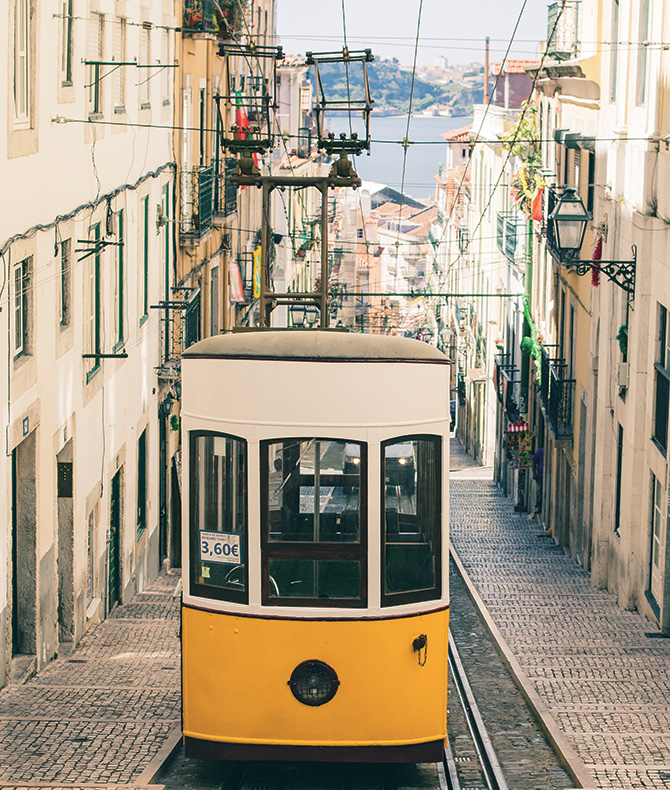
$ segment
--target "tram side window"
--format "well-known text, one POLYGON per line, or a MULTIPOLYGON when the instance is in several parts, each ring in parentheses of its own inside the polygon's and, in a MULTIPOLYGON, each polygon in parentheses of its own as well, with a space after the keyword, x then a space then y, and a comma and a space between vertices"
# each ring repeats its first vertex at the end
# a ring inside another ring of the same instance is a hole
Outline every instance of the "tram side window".
POLYGON ((383 576, 382 603, 386 606, 431 599, 439 596, 441 572, 441 441, 439 437, 402 437, 382 444, 383 496, 383 576))
POLYGON ((365 589, 364 537, 360 523, 365 524, 363 479, 365 464, 365 446, 358 443, 323 439, 288 439, 261 443, 263 530, 263 557, 264 601, 268 603, 299 605, 361 605, 365 589))
POLYGON ((192 594, 206 597, 239 602, 247 602, 247 441, 231 436, 201 432, 191 434, 190 461, 191 522, 190 526, 191 564, 191 582, 192 594))

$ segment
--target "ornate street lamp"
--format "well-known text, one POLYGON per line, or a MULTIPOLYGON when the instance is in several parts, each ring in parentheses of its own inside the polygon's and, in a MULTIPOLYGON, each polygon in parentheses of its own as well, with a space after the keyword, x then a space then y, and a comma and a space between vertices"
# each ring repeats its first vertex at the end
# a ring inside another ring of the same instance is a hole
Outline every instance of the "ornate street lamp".
POLYGON ((311 328, 318 322, 319 318, 319 309, 314 305, 306 305, 305 310, 306 311, 305 320, 306 325, 311 328))
POLYGON ((305 326, 306 312, 306 306, 301 303, 294 303, 289 308, 289 310, 293 327, 301 328, 305 326))
POLYGON ((582 244, 587 224, 590 218, 589 213, 573 187, 565 189, 548 220, 553 226, 555 244, 563 260, 567 260, 572 257, 578 257, 582 244))
POLYGON ((619 261, 611 260, 580 260, 579 255, 590 215, 575 189, 567 187, 564 191, 547 220, 547 241, 551 252, 560 262, 572 268, 570 269, 580 277, 595 269, 628 293, 630 301, 634 298, 637 248, 632 244, 632 260, 619 261))

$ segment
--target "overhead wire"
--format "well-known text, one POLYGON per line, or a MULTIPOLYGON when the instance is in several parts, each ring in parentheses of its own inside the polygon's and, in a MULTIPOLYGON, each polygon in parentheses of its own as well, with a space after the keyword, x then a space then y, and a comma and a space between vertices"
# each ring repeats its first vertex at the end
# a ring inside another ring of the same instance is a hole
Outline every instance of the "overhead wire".
MULTIPOLYGON (((492 202, 498 188, 503 178, 506 174, 505 169, 512 155, 512 151, 518 140, 522 123, 528 111, 530 105, 527 101, 523 107, 522 111, 516 125, 514 134, 511 140, 507 141, 508 149, 497 179, 491 190, 488 201, 482 210, 474 229, 469 232, 472 239, 483 222, 487 212, 492 202)), ((545 49, 540 61, 540 66, 537 71, 533 80, 530 93, 532 95, 538 80, 542 66, 548 55, 550 47, 557 30, 558 24, 565 9, 566 4, 566 0, 562 0, 561 6, 557 15, 550 35, 548 38, 545 49)), ((446 234, 447 222, 444 226, 443 236, 446 234)), ((459 252, 456 260, 457 262, 463 254, 459 252)), ((443 276, 442 283, 448 274, 446 271, 443 276)), ((524 0, 524 8, 527 1, 524 0)))
MULTIPOLYGON (((98 118, 73 118, 62 116, 52 117, 52 122, 57 124, 76 123, 107 126, 120 126, 132 128, 141 128, 158 129, 166 131, 190 131, 210 133, 214 133, 217 129, 207 127, 179 125, 175 124, 155 124, 143 122, 113 121, 108 121, 98 118)), ((621 144, 632 142, 647 142, 670 143, 670 135, 662 136, 647 135, 637 136, 598 136, 584 135, 589 141, 598 142, 614 142, 621 144)), ((502 140, 469 140, 468 145, 472 148, 479 146, 508 146, 510 141, 502 140)), ((409 140, 411 147, 419 146, 446 145, 442 140, 409 140)), ((375 144, 394 145, 404 146, 404 140, 387 140, 371 138, 371 143, 375 144)), ((557 141, 553 138, 536 138, 532 139, 518 138, 517 143, 529 142, 552 143, 557 141)), ((415 121, 417 117, 435 120, 440 116, 414 116, 415 121)), ((288 139, 301 139, 300 135, 294 134, 287 134, 288 139)), ((464 120, 472 116, 447 116, 451 117, 462 117, 464 120)))
MULTIPOLYGON (((502 74, 504 65, 508 58, 517 31, 522 17, 527 4, 527 0, 523 0, 509 43, 495 82, 493 90, 495 91, 502 74)), ((470 164, 471 159, 469 157, 460 181, 456 194, 453 198, 451 209, 448 217, 444 224, 441 240, 439 241, 444 241, 447 229, 461 193, 470 164)), ((485 98, 486 106, 480 125, 480 133, 490 106, 487 95, 485 98)), ((399 238, 400 234, 398 231, 398 239, 395 243, 399 254, 399 238)), ((447 273, 443 273, 442 282, 443 280, 447 273)), ((418 30, 417 32, 417 47, 418 45, 418 30)), ((434 253, 434 262, 436 259, 436 253, 434 253)), ((403 167, 403 177, 404 175, 404 165, 403 167)), ((398 230, 400 230, 400 224, 398 230)))

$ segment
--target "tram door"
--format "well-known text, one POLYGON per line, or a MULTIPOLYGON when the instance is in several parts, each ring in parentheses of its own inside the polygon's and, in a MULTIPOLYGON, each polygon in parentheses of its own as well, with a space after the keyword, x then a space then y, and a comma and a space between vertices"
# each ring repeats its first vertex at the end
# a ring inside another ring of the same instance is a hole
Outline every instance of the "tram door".
POLYGON ((121 469, 113 477, 111 482, 110 525, 108 552, 109 571, 108 590, 108 612, 121 600, 120 548, 121 506, 121 469))

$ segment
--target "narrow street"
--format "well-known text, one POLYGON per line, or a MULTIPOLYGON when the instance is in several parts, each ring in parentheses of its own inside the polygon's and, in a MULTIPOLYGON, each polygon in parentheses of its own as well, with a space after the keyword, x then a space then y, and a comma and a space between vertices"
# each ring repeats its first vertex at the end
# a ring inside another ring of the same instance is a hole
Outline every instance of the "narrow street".
MULTIPOLYGON (((508 683, 503 665, 512 666, 523 695, 542 715, 550 741, 588 788, 670 788, 670 643, 640 615, 619 610, 613 597, 590 586, 588 575, 545 536, 536 521, 519 516, 490 480, 489 471, 473 465, 452 439, 451 488, 451 537, 456 553, 504 641, 502 663, 487 635, 475 633, 462 612, 470 603, 465 586, 452 571, 452 627, 477 696, 497 698, 493 707, 506 715, 497 722, 488 713, 486 722, 513 787, 515 772, 525 770, 519 748, 548 787, 570 787, 532 719, 521 720, 509 702, 521 703, 520 696, 508 683)), ((74 654, 62 657, 23 685, 11 685, 0 691, 0 781, 3 787, 30 785, 44 788, 65 785, 148 784, 179 737, 178 575, 161 575, 153 585, 88 633, 74 654)), ((201 786, 203 764, 176 760, 182 780, 166 779, 170 786, 201 786)), ((457 717, 454 713, 452 737, 457 738, 457 717)))
POLYGON ((505 663, 512 664, 526 695, 531 697, 568 761, 589 786, 601 788, 670 788, 670 640, 641 615, 620 609, 614 596, 592 586, 587 572, 567 556, 543 531, 538 522, 515 512, 512 501, 503 496, 490 479, 490 470, 475 469, 456 441, 452 440, 450 516, 452 546, 505 643, 505 663))

